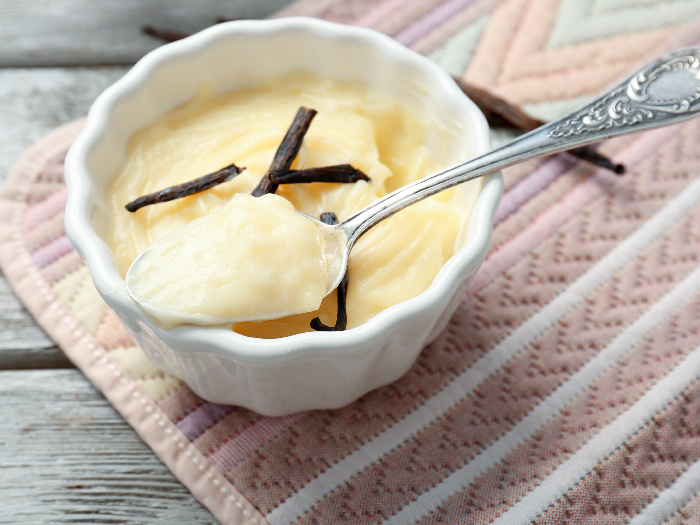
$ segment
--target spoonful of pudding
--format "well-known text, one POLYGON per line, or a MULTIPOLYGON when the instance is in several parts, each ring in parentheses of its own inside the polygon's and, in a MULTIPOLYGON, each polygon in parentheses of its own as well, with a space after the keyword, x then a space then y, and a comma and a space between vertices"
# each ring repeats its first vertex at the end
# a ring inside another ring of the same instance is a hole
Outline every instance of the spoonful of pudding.
POLYGON ((169 328, 183 323, 205 325, 226 324, 243 320, 266 320, 294 313, 317 310, 327 291, 327 257, 324 251, 324 238, 313 222, 297 212, 289 201, 273 193, 259 197, 238 193, 223 207, 181 227, 152 244, 132 263, 126 278, 128 293, 140 303, 146 312, 158 319, 164 327, 169 328))
POLYGON ((350 252, 357 239, 373 226, 407 206, 459 184, 535 157, 551 154, 616 136, 677 123, 695 116, 700 110, 700 47, 691 47, 666 55, 583 107, 468 162, 454 166, 405 186, 370 204, 340 224, 329 225, 294 210, 286 200, 275 195, 256 197, 238 194, 223 208, 178 229, 151 245, 133 262, 126 276, 127 291, 132 298, 166 327, 184 323, 211 325, 277 318, 315 310, 323 298, 337 287, 346 273, 350 252))

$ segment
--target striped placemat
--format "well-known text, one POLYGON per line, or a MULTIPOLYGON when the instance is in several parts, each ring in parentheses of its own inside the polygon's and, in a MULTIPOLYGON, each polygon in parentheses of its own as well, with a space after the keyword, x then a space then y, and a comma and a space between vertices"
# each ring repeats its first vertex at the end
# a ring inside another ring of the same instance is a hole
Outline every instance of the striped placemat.
MULTIPOLYGON (((223 523, 283 524, 320 523, 596 523, 675 524, 700 522, 700 148, 700 120, 605 143, 601 150, 629 168, 622 178, 559 155, 506 170, 506 192, 498 213, 491 252, 443 335, 423 351, 413 368, 400 381, 370 393, 346 408, 269 418, 244 409, 204 402, 179 381, 152 366, 95 292, 86 268, 65 237, 63 218, 66 194, 62 171, 65 152, 83 123, 72 123, 41 140, 20 159, 5 183, 0 206, 0 263, 10 284, 37 320, 189 489, 223 523)), ((667 50, 700 41, 698 0, 590 0, 300 0, 278 15, 305 14, 374 28, 431 57, 453 74, 487 88, 546 120, 585 100, 667 50)))

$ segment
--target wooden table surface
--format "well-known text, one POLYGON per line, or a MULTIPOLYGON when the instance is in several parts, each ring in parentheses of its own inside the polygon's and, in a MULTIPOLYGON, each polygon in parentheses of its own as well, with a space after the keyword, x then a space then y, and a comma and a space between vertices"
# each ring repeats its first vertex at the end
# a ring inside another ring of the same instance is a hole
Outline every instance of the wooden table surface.
MULTIPOLYGON (((0 275, 0 523, 216 523, 210 513, 196 501, 36 324, 15 297, 4 276, 0 275)), ((18 157, 33 142, 60 125, 85 116, 94 98, 123 74, 136 60, 161 43, 141 33, 144 24, 192 33, 212 24, 219 18, 263 18, 287 5, 291 0, 99 0, 0 0, 0 183, 18 157)))

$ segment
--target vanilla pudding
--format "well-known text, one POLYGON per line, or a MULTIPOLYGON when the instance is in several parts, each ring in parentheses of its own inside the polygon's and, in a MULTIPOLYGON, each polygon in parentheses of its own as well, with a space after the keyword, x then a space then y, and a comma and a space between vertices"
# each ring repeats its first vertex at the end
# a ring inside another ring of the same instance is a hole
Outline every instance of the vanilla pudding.
MULTIPOLYGON (((243 201, 237 194, 249 194, 266 171, 299 105, 318 110, 292 168, 298 169, 349 163, 372 179, 350 184, 322 183, 283 185, 276 192, 296 209, 315 217, 324 212, 334 212, 340 221, 394 189, 446 167, 449 139, 447 130, 421 107, 397 101, 363 84, 337 82, 300 73, 264 84, 219 95, 203 88, 193 100, 159 118, 132 136, 122 169, 109 187, 108 196, 112 217, 108 240, 124 274, 139 253, 170 233, 204 241, 204 233, 229 223, 223 216, 243 201), (127 212, 123 206, 139 196, 211 173, 231 163, 247 168, 233 180, 196 195, 127 212), (207 224, 199 231, 196 219, 207 224)), ((456 209, 449 191, 410 206, 378 225, 358 240, 351 253, 349 264, 350 281, 347 300, 348 329, 362 324, 386 308, 422 293, 432 282, 440 268, 452 255, 463 217, 470 210, 456 209)), ((259 320, 233 324, 234 331, 253 337, 282 337, 310 330, 309 322, 318 315, 325 324, 334 325, 337 302, 333 293, 316 306, 317 292, 299 292, 323 274, 321 260, 307 272, 289 273, 304 282, 291 285, 289 294, 273 287, 249 288, 241 290, 241 303, 249 303, 248 314, 259 320), (268 320, 272 311, 298 313, 268 320), (269 306, 280 299, 280 292, 286 297, 278 306, 269 306)), ((229 305, 206 298, 184 304, 195 287, 206 287, 207 275, 189 278, 194 273, 208 274, 217 287, 226 287, 217 269, 221 261, 212 258, 212 269, 185 267, 178 274, 181 282, 168 293, 157 287, 178 278, 165 269, 156 287, 170 305, 177 300, 182 308, 220 319, 229 305)), ((182 252, 170 261, 173 267, 188 257, 182 252)), ((172 319, 161 319, 164 328, 176 324, 172 319)), ((274 267, 252 273, 276 272, 274 267)), ((474 184, 472 203, 480 187, 474 184)), ((273 265, 271 257, 260 258, 273 265)))

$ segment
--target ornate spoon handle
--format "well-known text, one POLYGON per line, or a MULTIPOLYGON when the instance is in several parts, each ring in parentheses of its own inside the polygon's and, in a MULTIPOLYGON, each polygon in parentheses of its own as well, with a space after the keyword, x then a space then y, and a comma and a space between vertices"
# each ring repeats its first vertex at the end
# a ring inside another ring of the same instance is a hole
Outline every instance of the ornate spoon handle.
POLYGON ((475 159, 419 180, 388 195, 363 209, 343 223, 349 246, 364 232, 388 216, 413 203, 461 183, 537 156, 554 153, 620 135, 673 124, 690 118, 700 113, 700 47, 689 47, 666 55, 585 106, 524 135, 475 159))

